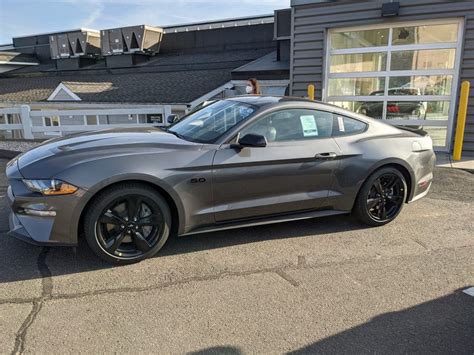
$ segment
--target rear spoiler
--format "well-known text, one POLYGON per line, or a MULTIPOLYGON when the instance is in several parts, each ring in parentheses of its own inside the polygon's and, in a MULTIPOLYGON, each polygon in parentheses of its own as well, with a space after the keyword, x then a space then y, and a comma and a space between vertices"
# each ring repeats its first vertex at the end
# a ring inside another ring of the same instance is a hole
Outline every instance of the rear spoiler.
POLYGON ((429 133, 420 128, 417 128, 409 126, 395 126, 399 129, 410 132, 414 133, 421 136, 427 136, 428 134, 429 133))

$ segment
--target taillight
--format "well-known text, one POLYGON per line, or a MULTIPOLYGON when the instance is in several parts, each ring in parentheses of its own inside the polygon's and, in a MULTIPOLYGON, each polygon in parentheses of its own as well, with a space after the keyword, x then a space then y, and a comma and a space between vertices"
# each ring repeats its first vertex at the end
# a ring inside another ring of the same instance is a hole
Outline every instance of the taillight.
POLYGON ((399 106, 395 105, 388 105, 387 107, 387 111, 391 113, 399 113, 400 111, 400 110, 399 106))

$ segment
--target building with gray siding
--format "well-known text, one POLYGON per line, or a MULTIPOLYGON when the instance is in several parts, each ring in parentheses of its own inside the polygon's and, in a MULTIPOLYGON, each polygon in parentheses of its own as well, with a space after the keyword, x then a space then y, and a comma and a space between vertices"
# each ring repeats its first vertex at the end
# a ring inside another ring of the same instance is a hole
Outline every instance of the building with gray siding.
MULTIPOLYGON (((391 2, 395 10, 385 9, 384 15, 382 9, 389 0, 351 1, 291 0, 291 38, 290 67, 291 93, 295 96, 305 96, 309 83, 316 86, 316 98, 340 106, 388 121, 393 124, 421 126, 431 134, 438 150, 452 150, 461 81, 469 80, 474 85, 474 1, 403 0, 391 2)), ((464 143, 464 154, 474 154, 474 87, 471 91, 464 143)))
MULTIPOLYGON (((84 125, 157 123, 166 124, 166 118, 172 114, 180 117, 209 100, 244 94, 248 78, 255 77, 260 81, 262 94, 283 95, 289 88, 289 39, 283 47, 274 36, 274 16, 270 15, 229 19, 164 27, 136 26, 102 30, 81 29, 13 38, 12 44, 0 46, 0 109, 27 105, 34 111, 48 112, 47 116, 34 118, 31 125, 47 127, 69 125, 84 125), (149 115, 139 114, 108 115, 104 117, 55 113, 79 110, 91 110, 95 109, 142 109, 151 110, 149 115)), ((0 125, 18 123, 20 119, 11 114, 0 114, 0 125)), ((43 138, 40 134, 35 133, 35 138, 43 138)))

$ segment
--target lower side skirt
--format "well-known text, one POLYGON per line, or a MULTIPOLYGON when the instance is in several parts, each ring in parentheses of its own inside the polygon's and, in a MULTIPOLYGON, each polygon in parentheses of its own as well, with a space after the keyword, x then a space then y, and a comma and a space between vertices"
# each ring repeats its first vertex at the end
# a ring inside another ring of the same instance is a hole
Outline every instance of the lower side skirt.
POLYGON ((350 211, 326 210, 319 211, 303 212, 295 214, 274 216, 248 220, 235 221, 208 226, 199 227, 179 236, 184 236, 202 233, 212 232, 232 229, 279 223, 300 220, 329 216, 346 214, 350 214, 350 211))

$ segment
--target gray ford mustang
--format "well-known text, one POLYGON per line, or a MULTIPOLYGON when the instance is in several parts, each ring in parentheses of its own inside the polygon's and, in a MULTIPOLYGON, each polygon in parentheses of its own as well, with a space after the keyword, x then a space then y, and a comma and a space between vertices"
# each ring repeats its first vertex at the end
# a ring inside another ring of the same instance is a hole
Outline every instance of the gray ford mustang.
POLYGON ((94 252, 107 261, 121 264, 135 262, 156 254, 165 243, 171 232, 181 235, 292 220, 351 213, 363 223, 373 226, 381 226, 395 219, 405 204, 425 196, 431 186, 435 159, 431 138, 424 133, 402 129, 326 104, 291 98, 246 96, 215 102, 196 111, 166 129, 154 128, 138 128, 107 130, 77 134, 49 141, 9 162, 7 172, 10 185, 7 194, 12 209, 9 235, 40 245, 77 245, 79 235, 83 235, 94 252))

